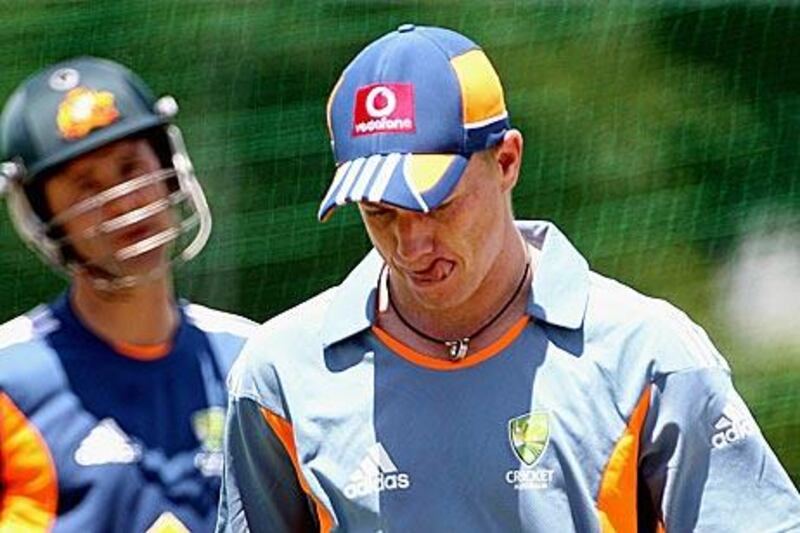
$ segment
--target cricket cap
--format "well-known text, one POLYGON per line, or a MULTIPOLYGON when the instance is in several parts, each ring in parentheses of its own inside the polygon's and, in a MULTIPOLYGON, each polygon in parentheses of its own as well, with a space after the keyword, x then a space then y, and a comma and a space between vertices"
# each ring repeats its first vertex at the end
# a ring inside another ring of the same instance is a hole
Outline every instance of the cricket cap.
POLYGON ((510 125, 499 77, 487 57, 477 44, 460 34, 447 29, 404 24, 394 31, 376 40, 363 49, 345 69, 330 95, 327 107, 327 120, 337 171, 318 211, 319 220, 325 220, 336 207, 351 202, 370 201, 422 212, 433 210, 449 196, 462 176, 472 153, 494 146, 502 140, 510 125))

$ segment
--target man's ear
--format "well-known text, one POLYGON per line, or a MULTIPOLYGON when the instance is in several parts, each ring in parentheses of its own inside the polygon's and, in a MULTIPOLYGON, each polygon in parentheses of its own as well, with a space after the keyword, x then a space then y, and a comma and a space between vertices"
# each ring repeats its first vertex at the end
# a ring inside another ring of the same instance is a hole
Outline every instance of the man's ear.
POLYGON ((513 129, 506 132, 502 142, 495 146, 495 159, 502 175, 502 182, 501 186, 504 191, 510 191, 516 185, 521 167, 522 154, 523 148, 523 138, 521 133, 517 129, 513 129))

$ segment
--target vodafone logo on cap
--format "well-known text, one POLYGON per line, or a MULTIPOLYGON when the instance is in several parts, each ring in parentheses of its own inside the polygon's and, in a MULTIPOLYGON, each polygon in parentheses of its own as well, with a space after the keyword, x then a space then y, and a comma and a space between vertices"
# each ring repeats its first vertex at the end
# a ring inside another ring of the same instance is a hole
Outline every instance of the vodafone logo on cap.
POLYGON ((379 83, 360 87, 356 93, 352 136, 368 135, 378 133, 411 133, 415 132, 414 109, 414 98, 413 85, 409 83, 379 83))

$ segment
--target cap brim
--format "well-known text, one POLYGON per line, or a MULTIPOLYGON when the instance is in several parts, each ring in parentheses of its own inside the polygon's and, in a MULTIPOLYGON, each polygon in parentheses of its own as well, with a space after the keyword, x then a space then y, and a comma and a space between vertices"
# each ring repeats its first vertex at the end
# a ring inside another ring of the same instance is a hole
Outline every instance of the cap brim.
POLYGON ((434 209, 450 195, 463 174, 469 160, 468 157, 456 154, 409 154, 391 153, 389 154, 376 154, 366 158, 360 158, 342 163, 337 169, 334 179, 321 204, 318 214, 319 220, 324 221, 330 216, 336 207, 352 202, 366 201, 386 204, 420 212, 427 212, 434 209))

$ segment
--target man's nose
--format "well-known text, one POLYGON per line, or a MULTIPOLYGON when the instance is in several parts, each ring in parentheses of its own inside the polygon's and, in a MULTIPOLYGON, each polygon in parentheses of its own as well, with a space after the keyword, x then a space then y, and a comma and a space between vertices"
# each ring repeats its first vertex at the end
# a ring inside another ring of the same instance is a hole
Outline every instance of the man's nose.
POLYGON ((435 240, 435 223, 428 214, 411 211, 400 211, 397 216, 395 230, 397 242, 397 253, 402 262, 412 264, 421 257, 433 251, 435 240))
POLYGON ((146 183, 138 183, 134 180, 139 176, 129 177, 125 176, 118 179, 118 183, 113 187, 119 187, 123 189, 120 194, 109 200, 105 206, 105 211, 108 217, 116 217, 146 205, 154 200, 153 193, 154 185, 146 183))

